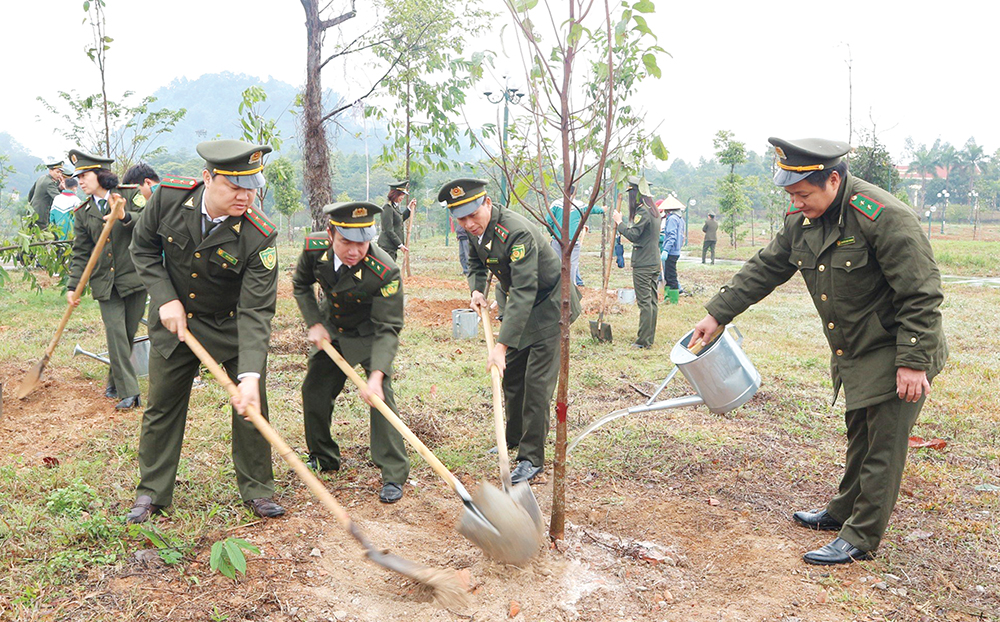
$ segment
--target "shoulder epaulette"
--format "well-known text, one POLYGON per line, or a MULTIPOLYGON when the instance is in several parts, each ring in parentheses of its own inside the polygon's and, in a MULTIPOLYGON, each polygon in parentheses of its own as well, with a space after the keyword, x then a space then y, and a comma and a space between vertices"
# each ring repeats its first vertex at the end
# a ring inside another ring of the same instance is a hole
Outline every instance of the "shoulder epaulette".
POLYGON ((248 208, 245 214, 245 216, 249 222, 263 234, 268 237, 276 228, 274 224, 260 211, 254 208, 248 208))
POLYGON ((191 189, 198 185, 201 180, 192 178, 178 177, 169 177, 169 176, 162 179, 159 185, 164 187, 180 189, 191 189))
POLYGON ((324 250, 329 248, 330 242, 327 232, 314 232, 306 235, 303 250, 324 250))
POLYGON ((139 188, 137 184, 120 184, 116 187, 119 189, 123 189, 128 190, 135 189, 139 188))
POLYGON ((365 265, 375 273, 379 277, 384 280, 385 276, 389 269, 386 265, 381 262, 370 255, 366 255, 364 259, 365 265))
POLYGON ((879 216, 885 205, 863 194, 857 193, 852 196, 850 202, 851 206, 874 222, 879 216))
POLYGON ((786 212, 786 216, 801 212, 803 210, 800 208, 798 209, 792 209, 786 212))
POLYGON ((495 230, 496 234, 500 241, 505 243, 509 234, 508 230, 498 223, 495 226, 495 230))

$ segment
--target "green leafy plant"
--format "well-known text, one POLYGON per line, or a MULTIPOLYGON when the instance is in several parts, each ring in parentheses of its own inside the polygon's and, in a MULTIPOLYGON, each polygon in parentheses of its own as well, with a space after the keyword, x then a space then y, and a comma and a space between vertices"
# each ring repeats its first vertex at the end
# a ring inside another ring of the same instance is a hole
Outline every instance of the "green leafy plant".
POLYGON ((75 482, 67 487, 56 489, 46 497, 46 510, 53 515, 77 515, 88 509, 92 501, 96 496, 96 492, 88 485, 79 482, 75 482))
POLYGON ((228 538, 224 540, 215 542, 211 548, 210 567, 213 571, 217 571, 229 578, 235 580, 237 570, 241 575, 245 574, 247 566, 244 550, 255 554, 261 553, 258 548, 245 540, 240 538, 228 538))
POLYGON ((183 560, 184 554, 181 550, 170 542, 165 535, 159 533, 152 527, 143 527, 139 525, 132 525, 130 529, 133 535, 140 535, 144 537, 155 547, 160 558, 166 565, 175 565, 179 563, 183 560))

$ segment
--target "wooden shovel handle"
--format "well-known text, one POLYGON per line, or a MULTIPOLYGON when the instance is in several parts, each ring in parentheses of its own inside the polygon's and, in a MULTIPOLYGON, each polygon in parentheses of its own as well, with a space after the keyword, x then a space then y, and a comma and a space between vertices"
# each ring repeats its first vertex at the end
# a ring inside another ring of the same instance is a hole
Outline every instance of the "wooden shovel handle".
MULTIPOLYGON (((614 252, 615 228, 609 226, 609 234, 607 242, 607 258, 603 278, 603 287, 601 293, 601 308, 598 321, 599 327, 603 320, 607 305, 607 293, 608 285, 610 280, 611 266, 614 259, 614 252)), ((620 211, 622 200, 624 195, 619 193, 615 210, 620 211)), ((608 223, 612 222, 609 215, 605 217, 608 223)))
MULTIPOLYGON (((325 507, 331 512, 342 526, 354 533, 353 523, 349 516, 312 471, 308 468, 261 414, 256 406, 249 406, 246 410, 247 415, 254 426, 293 470, 325 507)), ((235 398, 240 396, 239 389, 229 376, 192 334, 188 330, 184 342, 208 369, 216 380, 235 398)))
MULTIPOLYGON (((124 204, 124 199, 119 195, 110 195, 109 202, 111 209, 111 215, 105 223, 73 294, 74 302, 79 300, 89 280, 114 225, 119 219, 115 217, 124 204)), ((45 359, 50 358, 58 344, 62 334, 75 308, 74 304, 68 303, 65 311, 54 335, 44 354, 45 359)))
MULTIPOLYGON (((457 491, 461 485, 457 479, 443 463, 439 460, 389 407, 377 395, 371 395, 371 402, 396 430, 416 449, 418 453, 447 484, 457 491)), ((328 341, 323 341, 321 347, 356 386, 367 391, 367 384, 354 369, 328 341)))
MULTIPOLYGON (((704 338, 699 340, 694 345, 689 345, 688 349, 693 354, 697 356, 706 345, 704 338)), ((707 339, 707 343, 710 344, 723 333, 727 325, 719 325, 712 335, 707 339)))
MULTIPOLYGON (((494 424, 501 477, 506 490, 512 487, 510 472, 510 463, 506 440, 506 435, 504 411, 502 401, 502 385, 499 368, 495 365, 491 365, 490 369, 492 384, 492 400, 494 416, 494 424)), ((481 307, 479 311, 483 325, 488 355, 492 352, 495 346, 490 315, 488 309, 481 307)))

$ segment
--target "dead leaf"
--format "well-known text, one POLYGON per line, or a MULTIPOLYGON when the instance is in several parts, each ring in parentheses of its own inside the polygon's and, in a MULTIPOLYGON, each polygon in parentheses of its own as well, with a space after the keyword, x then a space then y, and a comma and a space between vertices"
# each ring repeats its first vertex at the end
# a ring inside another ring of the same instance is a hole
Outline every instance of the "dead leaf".
POLYGON ((827 594, 825 590, 821 590, 817 595, 816 601, 820 604, 825 604, 827 601, 827 594))
POLYGON ((517 616, 520 612, 520 604, 515 600, 511 600, 510 602, 508 618, 513 618, 517 616))
POLYGON ((671 603, 675 600, 672 594, 669 590, 664 590, 663 596, 663 600, 667 603, 671 603))
POLYGON ((910 542, 927 539, 933 536, 932 532, 920 530, 914 530, 907 535, 904 539, 905 541, 910 542))
POLYGON ((437 394, 437 389, 436 385, 432 385, 430 389, 429 394, 431 398, 435 398, 437 394))
POLYGON ((462 354, 463 352, 461 348, 456 348, 455 352, 453 353, 458 354, 462 354))
POLYGON ((909 448, 928 448, 940 450, 947 446, 947 442, 938 438, 931 439, 925 441, 922 437, 914 436, 909 438, 909 448))
POLYGON ((711 506, 719 506, 720 502, 716 499, 714 497, 710 497, 707 499, 707 503, 711 506))
POLYGON ((54 468, 58 467, 60 463, 58 459, 50 456, 43 457, 43 465, 47 468, 54 468))

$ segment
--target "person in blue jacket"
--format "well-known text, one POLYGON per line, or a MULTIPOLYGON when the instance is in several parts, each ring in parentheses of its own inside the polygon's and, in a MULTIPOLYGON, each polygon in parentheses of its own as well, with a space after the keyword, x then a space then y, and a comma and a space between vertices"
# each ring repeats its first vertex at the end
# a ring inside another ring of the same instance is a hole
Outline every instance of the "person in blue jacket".
POLYGON ((664 263, 664 277, 666 289, 682 290, 678 282, 677 269, 677 263, 679 259, 685 236, 685 224, 681 212, 684 206, 678 202, 671 202, 666 209, 666 223, 664 229, 664 236, 661 248, 661 259, 664 263))

